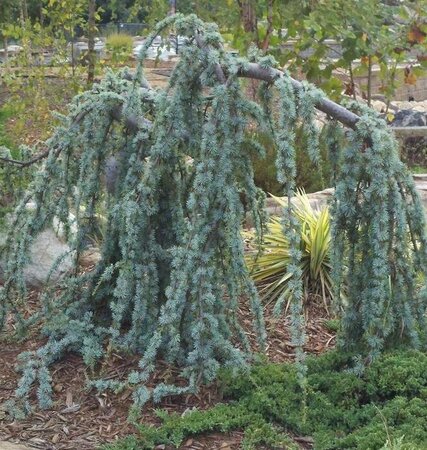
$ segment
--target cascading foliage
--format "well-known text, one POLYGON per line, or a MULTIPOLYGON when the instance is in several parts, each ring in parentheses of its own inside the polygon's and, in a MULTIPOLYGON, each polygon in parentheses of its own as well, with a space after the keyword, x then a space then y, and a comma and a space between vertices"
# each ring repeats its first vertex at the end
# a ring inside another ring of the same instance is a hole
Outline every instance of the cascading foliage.
POLYGON ((361 115, 355 130, 347 134, 347 144, 338 155, 336 143, 340 140, 337 129, 333 131, 332 145, 335 150, 335 156, 340 162, 340 166, 332 212, 333 220, 333 250, 335 287, 339 293, 344 281, 347 285, 347 298, 344 303, 345 310, 341 340, 341 345, 352 351, 358 351, 370 361, 386 348, 408 344, 414 348, 426 347, 426 320, 427 294, 426 290, 427 250, 425 213, 415 188, 412 176, 400 160, 395 139, 375 112, 353 101, 348 106, 361 115))
MULTIPOLYGON (((250 61, 226 54, 217 27, 195 18, 176 15, 158 24, 152 38, 173 24, 175 32, 188 38, 165 91, 152 89, 143 78, 144 49, 136 77, 127 72, 111 73, 87 92, 76 97, 53 136, 46 143, 49 155, 17 210, 5 252, 8 263, 5 284, 0 290, 0 323, 3 328, 9 318, 23 330, 39 322, 48 341, 40 349, 20 355, 22 375, 16 394, 15 411, 28 412, 31 406, 27 398, 35 386, 40 406, 47 408, 51 405, 50 365, 68 351, 78 352, 94 373, 112 350, 140 354, 139 370, 129 373, 127 381, 102 380, 102 373, 90 383, 100 389, 118 389, 133 385, 136 411, 151 397, 155 402, 167 395, 195 391, 200 383, 212 381, 221 366, 241 367, 248 361, 250 345, 238 317, 239 301, 247 299, 252 309, 260 352, 266 341, 262 307, 245 265, 241 226, 248 210, 261 236, 264 224, 263 193, 254 185, 250 149, 262 154, 263 148, 249 136, 255 126, 271 134, 277 148, 277 169, 289 203, 284 215, 284 230, 291 244, 293 262, 288 271, 292 274, 291 324, 293 340, 303 376, 304 330, 298 228, 290 200, 295 184, 297 150, 295 142, 295 127, 302 127, 306 137, 308 154, 315 163, 321 159, 314 107, 324 94, 307 84, 296 93, 287 74, 260 85, 259 103, 248 99, 238 75, 250 61), (28 297, 23 272, 29 260, 29 250, 34 237, 55 220, 61 222, 74 264, 74 271, 58 284, 45 288, 40 311, 29 318, 20 316, 20 305, 28 297), (159 384, 151 391, 146 386, 160 358, 180 367, 188 385, 159 384), (89 236, 95 234, 101 222, 103 233, 100 262, 89 272, 81 272, 79 262, 89 236), (36 205, 32 210, 25 207, 29 201, 36 205)), ((412 180, 398 157, 396 144, 386 129, 385 123, 366 110, 358 111, 361 117, 355 130, 348 131, 346 137, 334 121, 327 131, 336 189, 333 212, 335 278, 337 292, 343 283, 348 284, 342 342, 361 354, 374 356, 389 343, 408 339, 412 345, 420 346, 427 300, 415 283, 423 283, 427 264, 424 216, 412 180)), ((276 65, 272 58, 252 56, 264 68, 276 65)))

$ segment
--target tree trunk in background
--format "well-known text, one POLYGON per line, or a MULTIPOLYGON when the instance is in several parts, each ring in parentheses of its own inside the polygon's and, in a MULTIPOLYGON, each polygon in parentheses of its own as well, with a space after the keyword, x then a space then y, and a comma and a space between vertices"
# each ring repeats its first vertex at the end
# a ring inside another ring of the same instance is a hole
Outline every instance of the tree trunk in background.
POLYGON ((170 9, 169 10, 169 15, 171 15, 176 14, 177 10, 177 4, 176 6, 177 0, 169 0, 170 9))
POLYGON ((267 27, 266 34, 263 40, 261 47, 263 50, 267 50, 269 46, 270 42, 270 38, 273 31, 273 1, 275 0, 268 0, 267 11, 267 27))
POLYGON ((24 29, 25 23, 25 18, 26 20, 24 9, 24 2, 21 0, 19 4, 19 16, 21 24, 21 25, 24 29))
POLYGON ((240 10, 241 19, 244 31, 249 33, 253 33, 257 36, 257 25, 256 6, 256 2, 253 0, 238 0, 238 3, 240 10))
POLYGON ((93 84, 94 79, 95 75, 96 55, 95 48, 95 41, 96 25, 95 21, 96 5, 96 0, 89 0, 88 23, 88 77, 87 81, 89 86, 93 84))
POLYGON ((22 0, 22 15, 24 20, 26 21, 28 18, 28 7, 27 2, 26 0, 22 0))
POLYGON ((8 39, 5 35, 3 38, 4 53, 4 61, 7 62, 8 60, 8 39))
POLYGON ((372 57, 373 56, 369 55, 368 60, 368 71, 367 90, 367 102, 368 106, 371 106, 372 88, 372 72, 373 64, 372 57))
POLYGON ((44 25, 45 19, 44 9, 41 5, 39 12, 40 24, 43 25, 44 25))

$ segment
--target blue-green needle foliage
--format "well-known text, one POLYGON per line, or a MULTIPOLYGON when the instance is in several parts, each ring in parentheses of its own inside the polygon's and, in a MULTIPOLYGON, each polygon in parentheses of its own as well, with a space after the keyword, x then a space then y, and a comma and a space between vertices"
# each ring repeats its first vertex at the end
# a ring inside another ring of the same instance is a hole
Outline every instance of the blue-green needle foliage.
POLYGON ((427 250, 425 214, 411 175, 399 158, 395 140, 382 121, 372 110, 352 102, 349 106, 361 115, 356 130, 348 133, 348 145, 333 157, 340 159, 340 167, 336 185, 336 194, 331 214, 333 218, 334 268, 335 284, 338 294, 344 280, 348 285, 342 334, 342 344, 352 350, 360 351, 371 359, 376 357, 384 348, 404 344, 417 348, 425 347, 427 294, 426 290, 427 250))
MULTIPOLYGON (((287 74, 270 84, 261 84, 259 104, 246 98, 237 74, 248 61, 225 54, 217 27, 195 18, 178 15, 166 19, 153 31, 152 39, 173 24, 176 33, 189 37, 181 49, 180 59, 165 91, 150 89, 143 75, 144 49, 135 78, 126 72, 108 74, 103 81, 73 100, 69 113, 46 145, 51 152, 17 210, 6 250, 6 281, 0 292, 0 324, 11 314, 22 331, 39 322, 47 339, 43 347, 20 356, 22 375, 16 394, 15 412, 27 413, 31 408, 28 397, 35 386, 39 403, 45 409, 51 402, 49 366, 69 350, 79 353, 94 375, 91 385, 99 389, 119 389, 133 385, 135 412, 148 400, 158 401, 164 396, 195 391, 200 383, 212 381, 220 367, 242 368, 248 361, 250 346, 237 316, 239 300, 246 297, 251 305, 261 352, 266 339, 261 305, 245 265, 240 226, 249 210, 260 236, 264 225, 263 194, 254 184, 251 157, 248 153, 247 130, 254 127, 271 134, 277 147, 277 169, 286 196, 290 199, 295 186, 295 127, 302 126, 306 137, 308 155, 315 163, 319 161, 318 135, 314 120, 314 108, 322 93, 306 84, 296 93, 287 74), (27 296, 24 275, 32 240, 56 218, 60 220, 71 249, 75 269, 65 280, 45 290, 40 311, 27 320, 18 313, 27 296), (100 363, 112 350, 136 353, 141 357, 138 370, 132 371, 124 382, 95 376, 100 363), (105 226, 100 260, 92 271, 81 273, 78 264, 88 236, 95 232, 101 209, 105 226), (182 369, 187 385, 159 384, 150 390, 146 386, 160 358, 182 369), (25 205, 31 200, 37 206, 29 212, 25 205)), ((379 350, 392 337, 411 336, 411 344, 419 343, 418 334, 425 309, 425 297, 419 298, 414 284, 418 269, 426 268, 424 221, 412 182, 398 159, 395 142, 388 135, 384 123, 364 112, 356 132, 351 132, 345 149, 336 123, 330 128, 331 158, 335 163, 342 158, 341 169, 336 169, 337 193, 335 207, 335 270, 337 286, 350 276, 354 295, 348 299, 344 342, 370 352, 379 350)), ((284 215, 284 229, 291 246, 291 330, 298 357, 301 387, 304 387, 304 332, 298 222, 294 217, 290 200, 284 215)), ((253 56, 264 67, 276 64, 270 58, 253 56)), ((251 141, 253 149, 262 153, 261 145, 251 141)))

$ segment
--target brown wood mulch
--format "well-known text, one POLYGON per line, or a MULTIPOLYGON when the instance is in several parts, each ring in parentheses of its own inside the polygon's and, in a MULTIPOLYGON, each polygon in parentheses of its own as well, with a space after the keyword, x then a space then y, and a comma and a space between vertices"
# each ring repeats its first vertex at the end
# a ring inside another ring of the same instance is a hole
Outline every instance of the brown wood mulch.
MULTIPOLYGON (((97 393, 95 389, 87 390, 86 383, 90 374, 78 355, 70 354, 52 366, 54 407, 46 411, 38 410, 24 420, 14 421, 1 406, 4 402, 13 397, 19 376, 15 369, 17 355, 23 351, 35 349, 44 341, 36 337, 23 343, 0 340, 0 440, 22 443, 32 448, 55 450, 92 450, 103 444, 136 432, 136 428, 126 420, 132 400, 130 391, 125 391, 119 394, 107 393, 97 393)), ((155 414, 155 409, 164 408, 171 412, 183 413, 193 408, 205 409, 222 400, 218 387, 214 385, 202 388, 200 394, 166 398, 162 403, 154 405, 150 404, 143 411, 142 423, 158 424, 159 420, 155 414)), ((293 360, 293 349, 290 341, 288 320, 272 318, 270 305, 265 310, 268 335, 267 357, 270 361, 281 362, 293 360)), ((318 354, 334 346, 336 336, 325 328, 324 321, 327 316, 323 307, 313 301, 308 310, 306 352, 314 354, 318 354)), ((240 448, 243 432, 237 431, 230 433, 212 433, 188 439, 180 448, 190 450, 213 449, 230 450, 240 448)), ((103 378, 125 379, 130 370, 137 367, 138 358, 123 355, 113 354, 101 369, 103 378)), ((178 380, 178 371, 170 367, 165 363, 159 363, 157 370, 150 383, 178 380)), ((246 302, 242 301, 240 317, 251 341, 256 341, 252 328, 252 317, 246 302)), ((33 293, 28 304, 30 309, 37 306, 37 294, 33 293)), ((310 448, 309 442, 295 438, 302 448, 310 448)), ((163 446, 158 446, 157 450, 167 449, 163 446)))

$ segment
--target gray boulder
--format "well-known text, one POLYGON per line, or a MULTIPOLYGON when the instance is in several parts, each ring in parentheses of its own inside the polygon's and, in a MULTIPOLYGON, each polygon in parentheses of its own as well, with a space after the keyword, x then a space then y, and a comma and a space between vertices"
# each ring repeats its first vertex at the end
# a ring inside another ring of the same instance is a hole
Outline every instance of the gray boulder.
POLYGON ((425 211, 427 211, 427 174, 414 174, 413 176, 418 194, 419 194, 421 201, 424 207, 425 211))
POLYGON ((390 125, 393 127, 416 127, 427 126, 427 111, 420 111, 409 109, 402 109, 394 114, 394 118, 390 125))
MULTIPOLYGON (((52 229, 46 229, 35 238, 31 246, 30 253, 31 263, 25 268, 24 273, 27 286, 33 288, 38 288, 46 283, 52 266, 57 259, 65 255, 58 267, 51 275, 49 280, 53 282, 57 281, 72 269, 72 257, 69 246, 60 239, 52 229)), ((6 262, 0 260, 0 282, 4 281, 4 271, 6 262)), ((5 238, 0 236, 0 247, 5 238)))
MULTIPOLYGON (((312 207, 316 210, 320 210, 328 205, 332 198, 334 191, 333 187, 316 192, 307 194, 308 199, 312 207)), ((416 188, 424 208, 427 213, 427 174, 414 174, 413 176, 416 188)), ((281 215, 284 209, 272 198, 267 198, 266 203, 266 209, 269 215, 281 215)), ((297 198, 293 196, 292 201, 294 202, 298 202, 297 198)))
MULTIPOLYGON (((419 136, 415 133, 411 137, 410 135, 401 138, 401 158, 410 166, 417 166, 426 167, 427 163, 427 137, 419 136)), ((402 109, 395 114, 390 127, 423 127, 427 126, 427 111, 414 110, 408 109, 402 109)))

